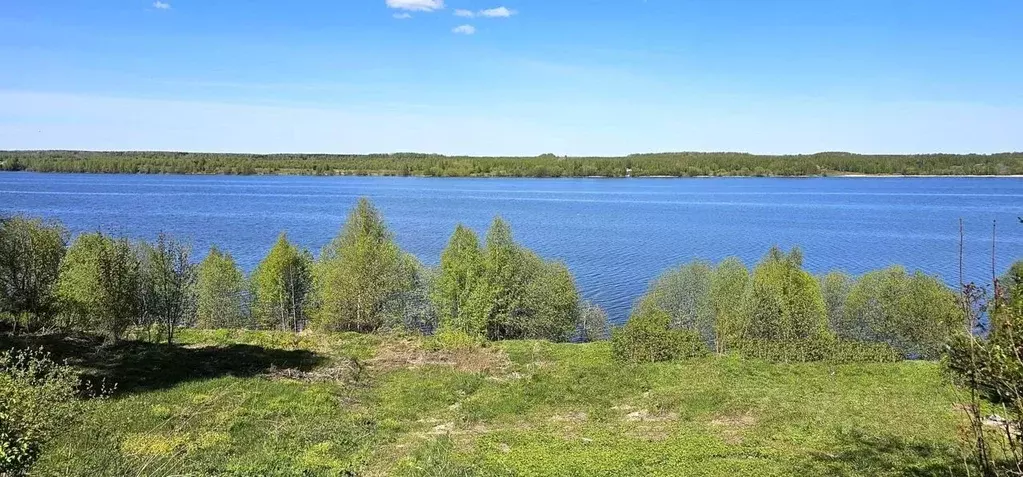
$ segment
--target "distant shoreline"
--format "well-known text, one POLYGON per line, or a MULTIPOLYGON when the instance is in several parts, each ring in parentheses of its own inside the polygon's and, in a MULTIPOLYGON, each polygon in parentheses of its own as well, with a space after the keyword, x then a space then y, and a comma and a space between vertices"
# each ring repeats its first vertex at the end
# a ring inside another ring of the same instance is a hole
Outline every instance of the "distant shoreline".
POLYGON ((385 176, 501 178, 630 178, 765 177, 803 178, 816 177, 1023 177, 1023 152, 975 154, 866 155, 841 152, 827 152, 804 155, 759 155, 731 152, 686 152, 642 154, 614 157, 572 157, 549 154, 527 157, 450 156, 414 153, 349 155, 339 154, 254 154, 139 151, 0 151, 0 170, 25 170, 34 172, 229 175, 385 176))

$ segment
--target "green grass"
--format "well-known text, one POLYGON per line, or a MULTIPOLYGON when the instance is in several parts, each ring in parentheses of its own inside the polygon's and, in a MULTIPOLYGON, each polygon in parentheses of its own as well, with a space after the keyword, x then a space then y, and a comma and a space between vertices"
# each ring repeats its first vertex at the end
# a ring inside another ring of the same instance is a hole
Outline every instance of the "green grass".
POLYGON ((331 335, 185 330, 179 346, 132 343, 104 349, 88 339, 31 338, 0 346, 43 345, 69 358, 94 378, 123 383, 110 399, 91 401, 87 415, 48 447, 33 470, 35 475, 525 475, 703 475, 710 476, 765 475, 958 475, 962 469, 953 394, 935 362, 848 365, 773 364, 720 355, 682 363, 626 365, 613 362, 607 343, 580 345, 506 341, 481 349, 430 352, 422 337, 331 335))

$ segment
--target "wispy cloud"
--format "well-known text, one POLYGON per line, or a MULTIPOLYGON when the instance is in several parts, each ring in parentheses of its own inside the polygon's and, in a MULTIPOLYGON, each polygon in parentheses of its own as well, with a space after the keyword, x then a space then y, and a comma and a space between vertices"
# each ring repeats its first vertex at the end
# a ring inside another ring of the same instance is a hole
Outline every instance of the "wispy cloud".
POLYGON ((155 8, 159 10, 167 10, 171 8, 171 5, 162 1, 158 0, 157 0, 151 5, 155 8))
POLYGON ((389 8, 414 11, 430 12, 444 8, 444 0, 386 0, 386 4, 389 8))
POLYGON ((393 18, 401 20, 409 19, 413 18, 411 14, 406 12, 401 12, 403 13, 394 13, 393 18))
POLYGON ((476 32, 476 28, 471 25, 461 25, 452 29, 452 33, 459 34, 468 35, 472 35, 476 32))
POLYGON ((475 17, 475 13, 473 11, 464 9, 458 9, 454 11, 455 16, 470 18, 475 17))
POLYGON ((515 10, 511 10, 505 7, 501 6, 496 8, 481 10, 478 15, 485 17, 498 18, 505 18, 513 16, 517 13, 515 10))

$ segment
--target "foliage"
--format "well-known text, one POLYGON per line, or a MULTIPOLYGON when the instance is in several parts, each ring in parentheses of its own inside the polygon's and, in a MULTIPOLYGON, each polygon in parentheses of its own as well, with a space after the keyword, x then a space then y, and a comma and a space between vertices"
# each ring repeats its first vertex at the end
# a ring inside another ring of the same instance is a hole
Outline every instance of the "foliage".
POLYGON ((414 270, 413 263, 399 247, 386 227, 379 212, 367 199, 362 198, 350 213, 342 231, 323 250, 319 259, 313 266, 313 275, 315 295, 314 319, 320 328, 332 330, 372 331, 381 327, 385 321, 384 310, 390 300, 410 288, 414 270))
POLYGON ((188 323, 195 312, 195 299, 196 267, 190 260, 190 249, 185 245, 164 234, 160 234, 155 243, 141 243, 140 248, 142 271, 142 311, 136 324, 136 328, 148 330, 154 325, 158 326, 168 342, 173 342, 175 329, 179 326, 188 323))
POLYGON ((242 273, 229 253, 221 251, 214 246, 198 267, 196 286, 196 326, 203 328, 242 328, 250 325, 246 310, 245 281, 242 273))
POLYGON ((826 152, 802 155, 759 155, 731 152, 678 152, 628 155, 624 157, 558 157, 551 154, 531 157, 478 157, 412 153, 355 155, 307 154, 275 154, 271 155, 133 151, 116 152, 66 151, 0 151, 0 169, 57 172, 219 174, 385 175, 454 177, 459 176, 504 177, 624 177, 628 168, 634 177, 647 176, 810 176, 847 173, 866 174, 992 175, 1023 174, 1023 153, 1005 153, 985 155, 969 154, 864 155, 841 152, 826 152))
POLYGON ((0 353, 0 475, 20 475, 38 458, 45 444, 75 422, 81 411, 81 404, 78 398, 79 374, 69 366, 55 363, 43 351, 21 350, 7 350, 0 353))
POLYGON ((746 359, 757 359, 773 362, 815 362, 840 363, 875 363, 896 362, 903 359, 902 354, 886 343, 837 339, 809 341, 743 340, 732 348, 746 359))
POLYGON ((142 295, 144 281, 141 261, 134 246, 125 239, 114 239, 98 233, 80 235, 72 244, 61 264, 57 288, 58 295, 69 324, 83 329, 100 330, 112 341, 117 341, 142 313, 143 306, 142 295))
POLYGON ((938 280, 918 272, 908 275, 904 268, 896 266, 868 273, 861 277, 849 292, 843 318, 833 326, 838 336, 847 339, 888 343, 908 358, 936 359, 940 356, 947 340, 954 332, 963 328, 964 317, 956 294, 938 280))
POLYGON ((1018 332, 1023 326, 1023 309, 1017 305, 1023 297, 1023 273, 1014 265, 1008 273, 1008 279, 1000 280, 1004 287, 985 304, 993 326, 991 333, 986 337, 960 332, 952 336, 944 362, 946 368, 958 383, 970 390, 969 400, 959 406, 966 410, 970 425, 969 443, 973 451, 973 456, 985 475, 1023 476, 1023 339, 1018 332), (985 409, 995 409, 1001 418, 993 421, 986 416, 985 409))
POLYGON ((741 298, 749 285, 749 272, 745 265, 737 258, 732 257, 724 260, 715 268, 711 283, 710 293, 714 316, 714 322, 715 336, 714 341, 717 352, 721 352, 742 339, 742 331, 744 323, 744 318, 741 298))
POLYGON ((29 316, 43 325, 56 310, 57 306, 54 290, 59 272, 60 263, 67 249, 68 231, 59 223, 47 223, 39 219, 22 217, 0 218, 0 314, 6 313, 29 316))
POLYGON ((607 313, 600 307, 592 302, 586 301, 580 306, 576 326, 576 340, 579 342, 589 342, 602 341, 610 339, 611 329, 607 313))
POLYGON ((485 333, 490 310, 490 303, 484 279, 485 267, 484 256, 475 232, 459 223, 441 256, 438 275, 431 296, 437 310, 441 327, 481 336, 485 333))
POLYGON ((786 256, 778 248, 773 248, 754 270, 750 284, 743 299, 745 324, 742 335, 744 339, 797 343, 825 341, 831 338, 827 326, 826 308, 817 280, 802 268, 802 258, 799 249, 794 249, 786 256))
POLYGON ((384 327, 390 329, 400 329, 425 334, 429 334, 438 328, 438 312, 431 299, 431 294, 435 287, 436 276, 434 271, 420 263, 412 254, 405 254, 403 258, 408 280, 407 286, 391 297, 386 301, 382 313, 384 320, 384 327))
MULTIPOLYGON (((472 316, 476 315, 476 310, 488 310, 486 321, 486 336, 492 340, 535 338, 563 341, 570 337, 578 312, 579 294, 571 274, 563 264, 556 262, 546 262, 533 252, 518 245, 512 237, 511 228, 498 216, 492 223, 487 235, 481 287, 471 293, 472 316)), ((472 323, 478 323, 474 317, 472 323)))
POLYGON ((820 286, 826 309, 829 327, 833 331, 837 331, 843 322, 845 311, 846 301, 855 281, 852 277, 845 273, 840 271, 832 271, 820 278, 820 286))
POLYGON ((288 241, 286 235, 282 233, 267 255, 252 273, 250 279, 252 302, 252 314, 257 324, 264 329, 274 329, 300 331, 304 328, 306 299, 312 285, 311 276, 312 257, 308 251, 299 249, 288 241))
POLYGON ((654 281, 646 295, 642 299, 641 307, 652 307, 668 313, 671 328, 695 331, 712 349, 715 342, 715 313, 711 293, 714 271, 710 264, 700 261, 695 261, 684 265, 678 269, 667 272, 654 281))
POLYGON ((708 354, 708 350, 702 337, 695 330, 671 328, 671 315, 655 307, 640 307, 630 318, 624 327, 613 330, 611 342, 613 355, 617 360, 629 362, 653 362, 679 360, 708 354))

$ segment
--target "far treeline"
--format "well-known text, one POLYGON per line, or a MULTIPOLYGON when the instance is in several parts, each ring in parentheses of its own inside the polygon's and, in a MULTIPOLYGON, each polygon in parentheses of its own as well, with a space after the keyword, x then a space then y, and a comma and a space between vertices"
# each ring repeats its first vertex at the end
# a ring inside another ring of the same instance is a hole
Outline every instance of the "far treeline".
POLYGON ((637 154, 621 157, 571 157, 548 154, 532 157, 479 157, 408 153, 356 155, 332 154, 241 154, 133 151, 100 152, 82 151, 0 151, 0 170, 81 173, 213 174, 264 175, 370 175, 448 177, 638 177, 663 176, 687 177, 702 176, 820 176, 850 174, 881 175, 1023 175, 1023 152, 988 154, 865 155, 841 152, 826 152, 804 155, 759 155, 729 152, 688 152, 637 154))

